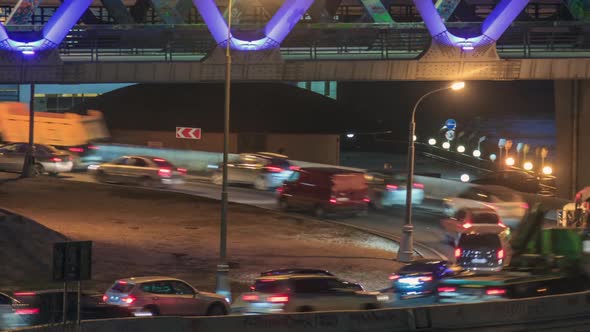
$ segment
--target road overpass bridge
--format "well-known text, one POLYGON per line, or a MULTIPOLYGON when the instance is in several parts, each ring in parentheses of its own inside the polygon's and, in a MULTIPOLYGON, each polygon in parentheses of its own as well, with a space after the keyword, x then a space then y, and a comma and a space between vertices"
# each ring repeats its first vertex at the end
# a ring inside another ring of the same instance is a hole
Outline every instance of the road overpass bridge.
MULTIPOLYGON (((495 6, 496 1, 476 0, 416 0, 403 2, 405 10, 401 15, 395 2, 362 0, 288 0, 283 4, 269 5, 259 1, 263 18, 244 15, 231 31, 231 39, 227 39, 227 25, 223 17, 224 4, 210 0, 179 1, 173 9, 167 0, 139 1, 128 3, 117 0, 67 0, 44 15, 45 7, 17 8, 4 18, 8 25, 0 27, 0 82, 4 83, 191 82, 211 82, 224 80, 223 47, 229 42, 234 52, 233 79, 237 81, 377 81, 400 80, 554 80, 558 134, 558 157, 557 172, 561 194, 568 196, 577 189, 590 183, 590 155, 583 153, 590 142, 582 124, 590 123, 590 36, 583 1, 521 0, 502 0, 495 6)), ((18 4, 28 3, 36 6, 35 1, 24 0, 18 4)))

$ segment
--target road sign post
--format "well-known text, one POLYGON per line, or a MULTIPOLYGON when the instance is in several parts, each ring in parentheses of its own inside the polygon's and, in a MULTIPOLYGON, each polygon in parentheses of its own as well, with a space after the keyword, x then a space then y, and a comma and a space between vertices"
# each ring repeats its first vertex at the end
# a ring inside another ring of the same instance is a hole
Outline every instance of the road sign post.
POLYGON ((198 140, 201 139, 201 128, 183 127, 176 127, 176 138, 183 139, 194 139, 198 140))
POLYGON ((445 126, 447 130, 455 130, 456 128, 457 123, 456 122, 454 119, 449 119, 445 121, 445 126))

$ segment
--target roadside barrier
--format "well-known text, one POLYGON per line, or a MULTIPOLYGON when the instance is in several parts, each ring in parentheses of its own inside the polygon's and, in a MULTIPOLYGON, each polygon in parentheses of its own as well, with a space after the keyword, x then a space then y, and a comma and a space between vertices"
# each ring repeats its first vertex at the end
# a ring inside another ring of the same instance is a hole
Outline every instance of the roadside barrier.
MULTIPOLYGON (((421 331, 562 331, 587 330, 587 325, 590 321, 590 292, 582 292, 562 295, 554 295, 528 299, 510 300, 478 303, 428 306, 424 307, 353 311, 326 312, 291 314, 259 315, 212 317, 163 317, 129 318, 83 321, 79 331, 84 332, 217 332, 339 332, 369 331, 374 332, 421 331)), ((65 328, 61 326, 42 326, 20 329, 19 332, 52 332, 75 331, 75 326, 70 325, 65 328)))

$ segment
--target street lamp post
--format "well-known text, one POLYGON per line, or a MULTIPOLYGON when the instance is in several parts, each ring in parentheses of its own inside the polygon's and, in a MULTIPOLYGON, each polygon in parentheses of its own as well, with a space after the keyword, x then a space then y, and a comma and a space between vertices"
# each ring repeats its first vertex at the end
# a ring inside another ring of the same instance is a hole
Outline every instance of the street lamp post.
POLYGON ((465 84, 464 82, 456 82, 449 86, 433 90, 425 94, 418 100, 414 106, 410 119, 408 147, 408 171, 406 185, 406 202, 405 221, 402 232, 403 232, 397 257, 398 261, 405 262, 409 262, 412 260, 413 252, 413 236, 412 213, 412 194, 414 171, 414 142, 413 138, 415 134, 415 114, 421 102, 430 95, 443 91, 450 90, 460 90, 464 88, 465 84))
POLYGON ((229 265, 227 261, 227 227, 228 205, 228 162, 230 131, 230 106, 231 74, 231 36, 232 14, 232 0, 228 0, 228 15, 227 26, 228 24, 225 64, 225 96, 224 119, 223 161, 222 176, 221 211, 220 238, 220 252, 219 261, 217 268, 216 293, 223 295, 228 299, 231 299, 231 295, 230 286, 228 278, 229 272, 229 265))

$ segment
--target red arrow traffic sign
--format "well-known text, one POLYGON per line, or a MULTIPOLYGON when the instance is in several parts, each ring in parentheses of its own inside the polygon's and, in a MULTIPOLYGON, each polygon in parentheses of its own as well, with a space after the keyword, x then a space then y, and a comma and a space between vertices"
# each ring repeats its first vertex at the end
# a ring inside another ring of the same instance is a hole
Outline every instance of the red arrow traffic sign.
POLYGON ((176 138, 185 139, 201 139, 201 128, 181 127, 176 127, 176 138))

